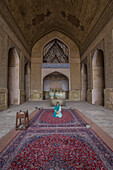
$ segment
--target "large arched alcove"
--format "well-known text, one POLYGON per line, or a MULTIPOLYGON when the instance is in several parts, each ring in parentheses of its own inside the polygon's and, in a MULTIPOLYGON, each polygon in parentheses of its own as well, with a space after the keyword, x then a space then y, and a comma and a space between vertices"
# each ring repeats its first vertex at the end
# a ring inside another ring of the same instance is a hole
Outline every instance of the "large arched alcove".
POLYGON ((87 83, 88 85, 87 78, 87 65, 84 63, 82 63, 81 70, 81 100, 87 101, 87 83))
POLYGON ((24 72, 25 74, 24 79, 25 93, 25 101, 29 101, 30 97, 30 64, 28 61, 25 65, 25 69, 24 72))
POLYGON ((93 83, 91 84, 93 84, 92 97, 92 103, 95 104, 104 106, 104 90, 105 86, 104 71, 104 55, 102 50, 99 49, 95 51, 92 61, 92 74, 93 80, 92 78, 93 83))
POLYGON ((19 57, 17 52, 15 48, 11 48, 10 50, 9 48, 8 61, 8 105, 15 105, 13 104, 19 105, 20 103, 20 97, 19 82, 19 57))
POLYGON ((79 50, 75 42, 65 35, 60 32, 56 31, 53 31, 44 36, 39 40, 36 43, 33 47, 32 49, 31 68, 31 100, 42 100, 43 98, 43 79, 45 72, 49 72, 50 68, 51 68, 52 71, 66 72, 66 74, 69 74, 69 99, 72 100, 80 100, 80 57, 79 50), (49 64, 54 64, 54 66, 50 66, 49 64))
POLYGON ((69 81, 68 77, 67 77, 59 72, 54 72, 50 74, 45 77, 44 76, 43 83, 43 99, 58 98, 68 99, 69 97, 69 81))

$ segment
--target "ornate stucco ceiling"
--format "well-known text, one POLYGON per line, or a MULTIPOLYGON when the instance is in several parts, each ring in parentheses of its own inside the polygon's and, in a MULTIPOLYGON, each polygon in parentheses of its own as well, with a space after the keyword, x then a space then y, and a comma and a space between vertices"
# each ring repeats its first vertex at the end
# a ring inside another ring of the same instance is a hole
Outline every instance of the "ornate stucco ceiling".
POLYGON ((16 23, 17 26, 23 35, 28 44, 30 48, 32 48, 36 41, 40 38, 47 33, 52 31, 53 30, 57 30, 62 32, 68 36, 75 41, 79 48, 81 53, 81 55, 84 51, 99 32, 108 21, 111 17, 113 14, 113 4, 112 0, 4 0, 3 2, 7 8, 13 19, 16 23))

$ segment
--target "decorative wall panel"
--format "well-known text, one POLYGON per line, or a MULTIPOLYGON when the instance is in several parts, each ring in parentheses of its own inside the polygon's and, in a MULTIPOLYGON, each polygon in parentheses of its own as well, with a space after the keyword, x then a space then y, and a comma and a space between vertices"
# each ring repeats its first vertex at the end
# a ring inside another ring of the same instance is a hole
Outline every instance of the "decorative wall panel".
POLYGON ((0 92, 0 105, 6 104, 5 103, 5 92, 0 92))

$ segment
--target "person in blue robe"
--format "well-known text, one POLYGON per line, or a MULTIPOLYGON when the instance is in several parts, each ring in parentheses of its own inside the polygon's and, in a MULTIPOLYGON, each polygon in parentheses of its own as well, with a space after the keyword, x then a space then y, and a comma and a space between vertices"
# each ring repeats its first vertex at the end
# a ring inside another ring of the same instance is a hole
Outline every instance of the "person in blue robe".
POLYGON ((53 117, 61 118, 62 116, 60 103, 58 101, 55 106, 54 111, 53 117))

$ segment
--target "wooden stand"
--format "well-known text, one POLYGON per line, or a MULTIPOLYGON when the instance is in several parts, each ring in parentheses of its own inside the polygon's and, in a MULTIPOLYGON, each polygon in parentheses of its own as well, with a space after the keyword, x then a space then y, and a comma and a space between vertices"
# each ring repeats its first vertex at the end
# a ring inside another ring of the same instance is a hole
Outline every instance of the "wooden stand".
POLYGON ((26 130, 29 124, 29 121, 28 110, 24 111, 19 110, 21 111, 19 112, 17 112, 16 115, 16 125, 15 129, 18 130, 26 130), (24 125, 24 128, 19 126, 24 125), (18 125, 18 121, 19 119, 19 123, 18 125), (24 119, 23 121, 21 120, 24 119))

